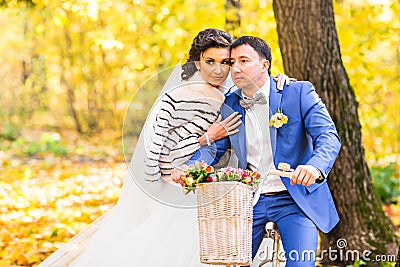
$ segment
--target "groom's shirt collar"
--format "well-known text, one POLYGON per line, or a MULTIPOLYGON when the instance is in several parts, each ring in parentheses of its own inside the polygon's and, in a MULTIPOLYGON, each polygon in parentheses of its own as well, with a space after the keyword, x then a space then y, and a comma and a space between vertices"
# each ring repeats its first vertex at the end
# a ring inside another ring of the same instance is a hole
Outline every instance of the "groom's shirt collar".
MULTIPOLYGON (((270 81, 269 76, 267 80, 266 78, 266 82, 254 93, 252 98, 254 98, 254 96, 261 93, 264 94, 264 95, 267 100, 269 99, 270 91, 270 81)), ((240 91, 241 93, 240 97, 245 98, 249 99, 250 98, 245 95, 244 95, 243 91, 240 91)))

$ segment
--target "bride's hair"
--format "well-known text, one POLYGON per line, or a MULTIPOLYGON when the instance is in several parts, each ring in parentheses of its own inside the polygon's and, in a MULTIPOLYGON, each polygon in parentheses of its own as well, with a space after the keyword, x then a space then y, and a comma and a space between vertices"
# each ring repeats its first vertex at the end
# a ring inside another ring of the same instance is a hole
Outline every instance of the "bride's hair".
POLYGON ((195 65, 195 61, 200 61, 200 55, 209 48, 213 48, 228 47, 232 44, 232 37, 227 33, 221 30, 210 28, 202 31, 198 33, 198 34, 194 39, 192 43, 191 48, 189 52, 189 59, 188 57, 187 62, 182 65, 183 70, 180 77, 184 80, 188 80, 189 78, 193 76, 197 69, 195 65))

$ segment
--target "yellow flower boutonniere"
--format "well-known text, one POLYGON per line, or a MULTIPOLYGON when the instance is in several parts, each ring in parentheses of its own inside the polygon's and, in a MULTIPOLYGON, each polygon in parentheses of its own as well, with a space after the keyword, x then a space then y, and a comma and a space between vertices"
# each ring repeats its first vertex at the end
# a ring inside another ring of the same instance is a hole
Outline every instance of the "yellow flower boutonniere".
POLYGON ((272 127, 272 126, 276 128, 280 128, 281 127, 288 122, 288 117, 285 115, 283 113, 281 109, 278 109, 278 110, 271 118, 269 122, 269 126, 272 127))

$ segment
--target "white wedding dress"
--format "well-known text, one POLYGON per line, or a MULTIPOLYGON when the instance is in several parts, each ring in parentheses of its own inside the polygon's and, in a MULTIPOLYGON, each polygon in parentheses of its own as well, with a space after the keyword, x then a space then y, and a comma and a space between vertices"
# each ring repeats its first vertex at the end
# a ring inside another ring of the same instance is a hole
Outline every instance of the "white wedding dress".
POLYGON ((199 261, 198 244, 197 219, 196 208, 186 209, 172 207, 159 202, 144 194, 129 176, 124 179, 124 184, 118 204, 114 207, 110 215, 106 217, 86 248, 83 252, 70 266, 177 266, 202 266, 199 261))

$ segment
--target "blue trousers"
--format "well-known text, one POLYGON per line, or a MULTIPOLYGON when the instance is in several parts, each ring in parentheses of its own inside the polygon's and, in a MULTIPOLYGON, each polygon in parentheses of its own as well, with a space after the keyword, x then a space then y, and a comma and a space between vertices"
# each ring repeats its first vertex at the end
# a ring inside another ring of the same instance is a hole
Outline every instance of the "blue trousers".
POLYGON ((286 263, 286 267, 302 267, 315 266, 315 261, 318 243, 318 231, 315 225, 304 213, 293 200, 289 193, 286 194, 273 196, 262 196, 254 207, 253 212, 252 247, 252 254, 253 260, 256 255, 265 234, 265 225, 269 220, 276 223, 280 233, 283 246, 285 251, 286 263))

